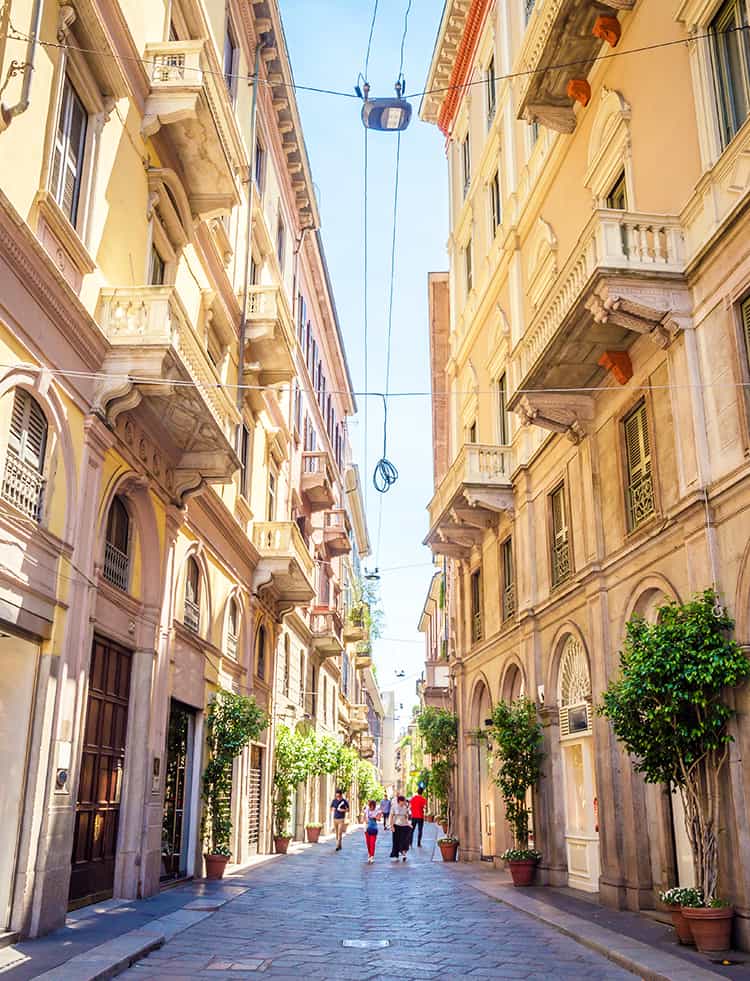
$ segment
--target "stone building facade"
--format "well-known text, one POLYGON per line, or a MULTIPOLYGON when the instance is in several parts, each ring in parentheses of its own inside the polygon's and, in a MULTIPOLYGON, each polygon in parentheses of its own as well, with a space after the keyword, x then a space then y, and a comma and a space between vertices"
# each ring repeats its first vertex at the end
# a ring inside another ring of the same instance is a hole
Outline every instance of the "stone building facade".
POLYGON ((12 0, 0 9, 0 150, 0 523, 0 748, 5 776, 0 837, 0 927, 35 936, 61 924, 68 908, 110 895, 132 898, 154 894, 166 880, 202 874, 200 794, 205 708, 218 688, 254 695, 272 720, 262 736, 235 763, 231 805, 234 821, 233 862, 269 849, 274 683, 284 685, 283 656, 290 633, 309 664, 341 636, 343 562, 350 550, 347 419, 356 410, 320 234, 318 214, 277 1, 166 0, 144 5, 130 0, 12 0))
MULTIPOLYGON (((750 329, 749 175, 750 95, 746 4, 732 0, 602 0, 447 0, 420 113, 444 135, 449 173, 449 273, 430 277, 435 481, 426 543, 448 562, 448 655, 461 733, 458 774, 462 857, 495 861, 510 841, 482 739, 476 739, 495 702, 524 692, 537 702, 544 729, 545 773, 534 798, 534 830, 543 881, 598 893, 607 904, 634 909, 653 907, 660 888, 691 883, 692 874, 678 799, 665 788, 644 785, 594 706, 616 672, 627 619, 635 612, 652 617, 658 604, 714 586, 736 620, 736 639, 750 644, 750 329)), ((736 905, 739 942, 750 946, 750 867, 743 843, 748 833, 746 772, 748 692, 736 692, 735 740, 723 781, 726 821, 721 843, 720 893, 736 905)))

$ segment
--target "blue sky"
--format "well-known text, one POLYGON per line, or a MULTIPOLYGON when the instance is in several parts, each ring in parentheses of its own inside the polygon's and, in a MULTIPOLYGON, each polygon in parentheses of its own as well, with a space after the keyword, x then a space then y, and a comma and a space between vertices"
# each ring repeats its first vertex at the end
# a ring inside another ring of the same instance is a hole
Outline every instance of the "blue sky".
MULTIPOLYGON (((399 468, 399 480, 382 500, 382 528, 377 559, 386 626, 374 649, 380 687, 396 689, 404 721, 415 699, 415 681, 422 668, 424 651, 416 625, 432 572, 429 551, 420 544, 427 530, 426 505, 432 494, 430 398, 394 398, 389 406, 388 457, 399 468), (394 685, 396 670, 406 670, 407 679, 394 685)), ((413 99, 413 121, 401 141, 391 372, 391 392, 429 391, 429 362, 427 272, 447 268, 447 174, 441 133, 418 120, 419 99, 413 99)), ((320 208, 324 242, 352 376, 357 392, 364 391, 363 138, 359 101, 299 91, 298 100, 320 208)), ((364 63, 373 4, 342 0, 279 0, 296 83, 351 92, 364 63)), ((385 349, 390 271, 396 135, 370 132, 368 150, 368 391, 383 391, 385 384, 385 349)), ((400 45, 407 0, 380 0, 368 71, 372 97, 392 95, 399 65, 400 45)), ((423 89, 442 10, 436 0, 412 0, 403 66, 408 91, 423 89)), ((367 482, 382 451, 382 400, 368 398, 367 461, 364 457, 364 396, 358 395, 359 413, 350 430, 355 456, 367 482)), ((370 483, 367 499, 369 534, 376 549, 380 498, 370 483)), ((376 565, 375 555, 366 564, 376 565)))

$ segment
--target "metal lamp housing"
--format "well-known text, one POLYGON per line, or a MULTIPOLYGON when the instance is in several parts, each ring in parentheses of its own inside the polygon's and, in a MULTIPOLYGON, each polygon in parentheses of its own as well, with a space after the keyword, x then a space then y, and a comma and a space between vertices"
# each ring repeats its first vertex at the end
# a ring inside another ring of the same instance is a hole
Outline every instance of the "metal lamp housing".
POLYGON ((368 129, 390 132, 402 131, 406 129, 411 119, 412 107, 406 100, 398 98, 381 98, 379 99, 366 99, 363 105, 361 116, 364 126, 368 129))

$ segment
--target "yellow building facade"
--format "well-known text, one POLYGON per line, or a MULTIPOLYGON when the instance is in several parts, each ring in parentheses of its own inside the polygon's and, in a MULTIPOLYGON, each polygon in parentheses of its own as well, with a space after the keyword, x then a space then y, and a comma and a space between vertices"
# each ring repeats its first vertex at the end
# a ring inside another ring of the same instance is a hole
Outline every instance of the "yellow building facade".
MULTIPOLYGON (((67 909, 110 895, 133 898, 152 894, 171 879, 202 874, 200 785, 205 707, 219 688, 253 695, 270 716, 265 733, 235 762, 232 799, 234 863, 270 849, 275 688, 284 684, 285 646, 295 622, 306 664, 326 645, 343 645, 345 563, 351 550, 352 502, 359 492, 344 480, 351 460, 345 421, 356 409, 320 233, 319 218, 276 0, 169 0, 145 5, 127 0, 10 0, 0 13, 0 210, 0 621, 0 726, 5 774, 0 851, 1 927, 33 936, 61 924, 67 909)), ((333 672, 331 690, 337 716, 339 686, 333 672)))
MULTIPOLYGON (((534 797, 534 831, 543 881, 598 893, 606 903, 635 909, 654 906, 659 889, 693 881, 679 801, 664 788, 645 786, 593 706, 616 673, 627 620, 635 611, 651 617, 659 603, 714 586, 737 622, 737 640, 750 641, 748 478, 750 349, 750 257, 746 211, 749 189, 744 161, 750 141, 747 6, 730 0, 617 0, 594 4, 571 0, 447 0, 420 113, 444 135, 449 177, 449 273, 430 277, 435 484, 426 543, 448 561, 448 651, 454 704, 460 720, 458 832, 463 858, 496 860, 510 841, 482 739, 476 739, 497 700, 525 693, 537 701, 544 727, 545 775, 534 797)), ((739 691, 733 745, 722 788, 727 810, 722 844, 721 891, 737 908, 740 940, 750 943, 750 868, 745 859, 747 694, 739 691)))

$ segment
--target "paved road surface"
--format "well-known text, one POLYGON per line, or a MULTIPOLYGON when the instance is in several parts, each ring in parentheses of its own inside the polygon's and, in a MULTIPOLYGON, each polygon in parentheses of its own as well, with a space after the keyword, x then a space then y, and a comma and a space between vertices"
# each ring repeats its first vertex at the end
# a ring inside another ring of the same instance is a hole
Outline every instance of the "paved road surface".
POLYGON ((339 981, 408 981, 422 979, 560 979, 632 980, 634 976, 550 928, 477 892, 462 881, 455 868, 431 861, 435 831, 426 828, 424 848, 412 850, 407 863, 389 861, 390 833, 380 833, 375 865, 368 866, 362 834, 349 834, 339 854, 330 841, 253 870, 246 878, 231 881, 249 889, 120 976, 130 981, 174 981, 178 978, 207 981, 235 981, 239 978, 335 979, 339 981), (383 948, 344 947, 345 940, 390 942, 383 948))

